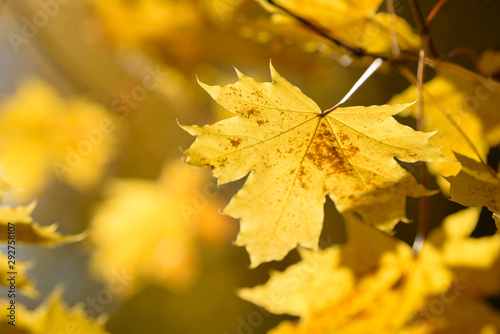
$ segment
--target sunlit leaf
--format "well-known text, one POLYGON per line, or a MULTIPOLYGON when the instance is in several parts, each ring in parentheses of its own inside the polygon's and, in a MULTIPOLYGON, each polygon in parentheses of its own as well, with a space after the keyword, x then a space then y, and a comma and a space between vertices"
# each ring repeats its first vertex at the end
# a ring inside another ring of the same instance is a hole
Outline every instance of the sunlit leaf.
POLYGON ((406 196, 425 196, 432 193, 418 184, 412 176, 395 161, 394 157, 407 162, 442 160, 439 149, 430 145, 427 140, 433 134, 417 132, 396 122, 392 116, 409 106, 403 105, 339 108, 324 116, 317 104, 284 79, 271 67, 273 83, 261 83, 238 72, 238 83, 224 86, 201 85, 217 102, 238 116, 205 126, 183 126, 187 131, 198 138, 187 151, 189 164, 197 166, 210 166, 220 185, 237 180, 250 173, 245 185, 224 210, 226 214, 241 219, 241 228, 236 244, 247 247, 253 267, 263 262, 281 259, 297 245, 316 249, 323 221, 323 206, 327 193, 341 212, 356 211, 370 224, 389 231, 400 220, 406 220, 405 209, 406 196))

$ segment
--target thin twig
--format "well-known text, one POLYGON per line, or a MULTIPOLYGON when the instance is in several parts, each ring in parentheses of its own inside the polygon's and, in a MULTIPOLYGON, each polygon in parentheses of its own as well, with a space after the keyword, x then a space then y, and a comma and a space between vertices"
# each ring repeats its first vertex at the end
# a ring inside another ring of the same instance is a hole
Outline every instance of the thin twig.
MULTIPOLYGON (((386 61, 405 61, 406 59, 397 59, 389 55, 381 54, 376 54, 368 52, 365 49, 350 45, 341 41, 327 33, 324 28, 318 26, 306 19, 296 14, 289 9, 277 3, 273 0, 266 0, 267 2, 275 7, 281 11, 292 17, 322 37, 330 41, 336 45, 346 50, 352 54, 357 57, 361 57, 365 56, 375 58, 380 58, 386 61)), ((409 56, 407 53, 405 58, 409 56)))
POLYGON ((477 72, 479 72, 478 67, 478 62, 479 58, 476 52, 476 51, 469 47, 459 47, 454 49, 447 54, 445 59, 447 59, 455 57, 456 55, 463 54, 467 55, 472 62, 475 70, 477 72))
MULTIPOLYGON (((417 232, 413 246, 413 251, 417 256, 421 252, 428 229, 429 217, 429 196, 424 196, 419 198, 419 222, 417 232)), ((424 130, 424 108, 423 85, 426 53, 423 46, 419 54, 419 61, 417 71, 417 84, 418 90, 417 113, 417 130, 422 131, 424 130)), ((428 185, 428 171, 425 162, 423 162, 421 168, 421 183, 426 189, 428 185)))
POLYGON ((427 27, 428 27, 429 29, 432 24, 434 19, 443 6, 445 4, 449 1, 447 0, 440 0, 433 8, 427 17, 426 22, 427 27))
POLYGON ((273 0, 267 0, 267 2, 289 15, 314 31, 321 36, 329 40, 338 46, 348 50, 353 54, 357 56, 361 56, 365 55, 365 51, 360 48, 351 46, 331 36, 322 29, 313 24, 306 19, 297 15, 285 7, 277 3, 273 0))
POLYGON ((420 6, 417 0, 409 0, 409 2, 414 18, 415 19, 423 47, 425 51, 426 55, 432 58, 437 58, 437 53, 433 44, 428 27, 424 19, 421 11, 420 6))
MULTIPOLYGON (((353 55, 359 58, 363 57, 380 58, 385 61, 396 64, 411 62, 418 62, 418 57, 416 53, 400 52, 398 56, 395 56, 391 54, 381 53, 372 53, 365 50, 365 49, 353 46, 341 41, 335 37, 326 32, 324 28, 318 26, 312 22, 296 14, 289 9, 277 3, 273 0, 265 0, 266 2, 295 19, 317 34, 349 52, 353 55)), ((425 62, 429 62, 428 58, 425 62)))
POLYGON ((394 6, 394 0, 386 0, 386 6, 388 11, 390 15, 391 23, 391 34, 390 32, 391 42, 392 52, 395 57, 398 57, 400 53, 399 43, 398 38, 396 22, 396 18, 394 6))
POLYGON ((425 55, 425 51, 422 47, 419 54, 419 59, 417 71, 417 86, 418 90, 417 97, 418 95, 417 110, 417 130, 422 131, 424 130, 423 111, 424 104, 423 95, 423 79, 425 68, 425 61, 424 63, 425 55))

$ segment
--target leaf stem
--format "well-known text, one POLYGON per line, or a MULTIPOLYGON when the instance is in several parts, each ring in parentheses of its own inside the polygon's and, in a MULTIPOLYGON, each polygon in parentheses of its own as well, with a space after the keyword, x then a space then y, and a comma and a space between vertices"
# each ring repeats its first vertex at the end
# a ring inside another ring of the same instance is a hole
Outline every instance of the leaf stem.
POLYGON ((446 56, 446 60, 456 56, 460 54, 464 54, 468 56, 472 63, 474 67, 475 72, 480 73, 478 66, 478 56, 477 54, 472 48, 468 47, 457 47, 449 52, 446 56))
MULTIPOLYGON (((420 254, 423 247, 425 238, 428 231, 429 219, 429 196, 424 196, 419 198, 419 214, 418 227, 412 249, 413 253, 416 255, 420 254)), ((417 85, 418 89, 417 112, 416 118, 417 122, 417 130, 424 131, 424 94, 423 85, 425 66, 426 50, 422 47, 419 54, 419 59, 417 71, 417 85)), ((429 174, 425 162, 422 162, 420 173, 421 183, 425 188, 428 188, 429 174)))
POLYGON ((383 58, 376 58, 372 63, 344 97, 343 99, 334 106, 320 113, 323 117, 327 115, 345 103, 374 72, 381 66, 383 62, 383 58))

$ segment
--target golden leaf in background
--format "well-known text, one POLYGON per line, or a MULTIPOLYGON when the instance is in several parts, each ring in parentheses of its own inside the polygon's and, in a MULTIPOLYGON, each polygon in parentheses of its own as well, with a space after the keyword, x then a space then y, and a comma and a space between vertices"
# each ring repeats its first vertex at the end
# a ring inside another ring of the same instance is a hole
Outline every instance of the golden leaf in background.
POLYGON ((57 231, 58 225, 54 224, 47 226, 41 226, 32 220, 31 214, 37 204, 33 202, 29 205, 25 206, 18 206, 14 207, 7 205, 0 206, 0 241, 8 242, 8 223, 15 224, 16 236, 16 242, 35 244, 46 247, 55 247, 67 243, 77 242, 83 240, 86 236, 86 232, 76 235, 63 235, 57 231))
POLYGON ((150 0, 140 1, 114 0, 105 1, 91 0, 92 3, 105 23, 105 27, 108 35, 118 45, 140 46, 147 43, 158 41, 166 36, 183 33, 187 30, 197 30, 200 25, 201 18, 198 9, 192 1, 181 1, 150 0))
POLYGON ((457 154, 458 159, 462 165, 460 172, 455 176, 447 178, 451 185, 450 190, 451 200, 466 206, 486 206, 494 215, 496 220, 500 214, 500 177, 492 168, 467 157, 457 154))
POLYGON ((4 100, 0 106, 0 161, 3 167, 2 173, 6 180, 22 190, 18 195, 23 199, 34 199, 50 182, 65 182, 80 190, 87 190, 93 187, 102 177, 106 166, 113 157, 115 151, 117 126, 112 115, 99 105, 77 97, 66 99, 59 96, 53 88, 39 79, 25 82, 19 88, 16 94, 4 100))
MULTIPOLYGON (((28 276, 26 272, 31 266, 31 264, 22 262, 18 260, 15 263, 16 277, 15 282, 15 286, 25 295, 31 298, 36 298, 39 292, 37 290, 34 283, 28 276)), ((0 285, 10 287, 11 283, 10 279, 11 275, 8 273, 13 271, 9 269, 9 261, 8 257, 0 251, 0 285)))
POLYGON ((96 276, 106 281, 114 280, 114 273, 123 271, 134 278, 123 294, 130 294, 145 286, 150 281, 174 290, 183 289, 191 285, 198 275, 199 267, 198 242, 217 243, 232 239, 233 230, 229 221, 218 213, 218 202, 214 193, 200 190, 208 181, 204 174, 180 162, 166 164, 162 174, 158 181, 136 180, 115 180, 108 185, 105 200, 99 207, 91 222, 90 237, 93 245, 90 263, 92 270, 96 276))
MULTIPOLYGON (((351 47, 359 48, 371 53, 387 53, 392 51, 391 31, 394 31, 395 36, 398 40, 399 48, 405 50, 416 50, 419 45, 419 38, 410 25, 402 18, 395 16, 393 22, 389 14, 377 11, 384 1, 378 0, 353 1, 349 0, 334 1, 324 0, 303 1, 297 0, 276 0, 276 4, 314 25, 322 31, 351 47), (393 24, 396 30, 392 30, 393 24)), ((283 35, 297 36, 299 40, 316 41, 322 41, 319 37, 302 24, 265 0, 259 0, 263 7, 273 13, 271 24, 267 25, 267 29, 271 34, 276 33, 283 35)))
POLYGON ((354 217, 347 218, 348 239, 347 243, 316 252, 301 249, 302 261, 289 267, 283 272, 273 272, 268 282, 260 286, 240 290, 240 296, 278 315, 284 313, 298 316, 302 319, 299 323, 287 321, 282 323, 269 333, 276 334, 295 333, 312 334, 351 333, 434 333, 438 329, 451 334, 454 328, 461 328, 460 333, 479 333, 482 328, 490 327, 500 330, 500 314, 492 309, 481 298, 498 294, 498 286, 493 290, 495 277, 498 277, 500 236, 486 237, 477 239, 469 237, 477 222, 480 211, 474 207, 446 217, 442 227, 432 232, 420 255, 415 257, 408 245, 365 225, 354 217), (439 301, 441 311, 437 313, 433 311, 439 301), (484 310, 480 317, 475 312, 480 309, 484 310), (485 259, 480 264, 476 261, 481 258, 485 259))
MULTIPOLYGON (((500 83, 472 72, 461 67, 450 63, 441 62, 436 64, 437 68, 437 73, 435 77, 424 85, 424 131, 439 131, 429 140, 433 145, 441 146, 443 155, 455 159, 455 152, 480 162, 478 155, 485 161, 490 146, 496 146, 500 141, 500 115, 495 111, 500 101, 500 83)), ((430 170, 437 175, 439 184, 445 192, 449 192, 449 184, 442 176, 447 177, 458 174, 461 165, 457 162, 438 162, 429 164, 430 170)), ((412 86, 402 93, 393 97, 389 103, 403 103, 415 101, 418 93, 416 86, 412 86)), ((401 116, 410 114, 416 118, 416 107, 412 106, 401 116)), ((491 58, 490 56, 485 56, 483 62, 491 58)))
MULTIPOLYGON (((18 246, 22 244, 32 244, 44 247, 54 247, 69 243, 80 241, 86 236, 86 232, 76 235, 63 235, 57 231, 57 224, 53 224, 49 226, 41 226, 32 220, 32 213, 36 205, 35 201, 27 206, 13 206, 2 203, 2 199, 0 196, 0 243, 5 243, 6 253, 0 252, 0 284, 9 287, 13 284, 17 288, 24 294, 32 298, 38 297, 38 292, 34 285, 35 285, 27 275, 26 271, 31 267, 31 263, 25 263, 19 260, 19 251, 18 246), (12 272, 16 272, 14 283, 9 280, 12 272)), ((11 189, 11 186, 0 180, 0 193, 11 189)))
MULTIPOLYGON (((78 304, 70 309, 65 303, 62 298, 63 292, 63 288, 56 288, 36 310, 31 311, 27 309, 22 305, 16 304, 17 318, 15 322, 15 326, 9 325, 4 320, 0 324, 0 329, 3 334, 37 334, 60 333, 74 333, 97 334, 110 334, 104 328, 106 319, 103 315, 96 319, 91 319, 85 314, 82 304, 78 304)), ((1 308, 5 310, 9 305, 7 300, 0 303, 1 308)))

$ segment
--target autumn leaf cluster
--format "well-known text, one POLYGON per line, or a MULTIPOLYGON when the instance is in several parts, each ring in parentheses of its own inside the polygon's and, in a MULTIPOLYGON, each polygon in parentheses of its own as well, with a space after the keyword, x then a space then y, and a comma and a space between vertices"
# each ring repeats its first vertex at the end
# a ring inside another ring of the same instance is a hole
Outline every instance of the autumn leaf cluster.
MULTIPOLYGON (((342 51, 368 57, 379 57, 393 63, 414 85, 391 100, 387 105, 363 107, 334 107, 325 110, 287 81, 271 66, 271 82, 259 82, 237 71, 238 82, 223 86, 201 85, 216 102, 237 116, 204 126, 183 126, 197 141, 186 151, 188 163, 195 166, 209 166, 221 185, 247 177, 244 184, 222 212, 240 220, 240 230, 235 245, 246 246, 253 268, 264 262, 282 259, 297 246, 303 260, 282 272, 273 272, 267 284, 241 290, 240 296, 277 314, 300 316, 300 322, 284 322, 270 333, 387 333, 500 332, 500 315, 482 298, 499 294, 499 235, 471 238, 479 217, 478 208, 470 208, 450 216, 428 236, 418 235, 413 249, 390 235, 398 222, 409 222, 406 213, 406 197, 426 197, 437 193, 420 184, 399 163, 427 162, 431 173, 435 175, 443 193, 464 206, 489 208, 498 224, 499 179, 496 171, 485 163, 489 148, 498 145, 498 105, 496 101, 500 85, 490 77, 497 69, 490 64, 497 61, 498 54, 488 52, 479 60, 477 73, 434 58, 434 49, 425 44, 425 31, 420 30, 421 41, 404 20, 392 14, 374 13, 381 2, 359 3, 361 10, 345 1, 329 2, 317 0, 304 3, 293 1, 260 1, 273 14, 278 26, 307 31, 298 38, 328 38, 342 51), (348 242, 319 251, 318 244, 324 218, 323 209, 326 195, 331 199, 347 224, 348 242), (415 74, 398 64, 400 51, 419 51, 419 73, 415 74), (399 113, 416 117, 424 133, 399 124, 393 117, 399 113), (422 85, 421 70, 426 62, 437 71, 434 78, 422 85), (370 25, 378 26, 377 36, 366 41, 357 36, 370 25), (443 310, 424 313, 436 301, 442 303, 443 310), (385 235, 363 225, 369 225, 389 234, 385 235), (422 250, 418 246, 423 236, 426 240, 422 250), (439 300, 451 296, 446 303, 439 300)), ((422 217, 429 213, 421 213, 419 224, 427 224, 422 217)))
MULTIPOLYGON (((141 332, 224 333, 241 315, 257 306, 274 315, 257 331, 273 334, 394 333, 420 334, 465 333, 500 334, 500 311, 491 304, 500 296, 500 173, 497 164, 500 140, 500 55, 493 42, 479 51, 457 45, 447 54, 432 30, 452 5, 452 1, 334 0, 76 0, 63 4, 31 41, 20 33, 16 49, 23 53, 38 44, 56 71, 20 81, 0 105, 0 243, 8 245, 7 224, 15 224, 20 253, 34 254, 41 249, 77 250, 85 258, 83 266, 60 285, 43 279, 36 261, 16 261, 17 285, 24 302, 17 302, 18 321, 15 328, 0 322, 0 333, 56 333, 77 330, 82 333, 141 332), (92 306, 85 297, 107 295, 110 305, 92 306), (115 290, 117 272, 126 274, 127 282, 115 290), (96 295, 90 287, 98 284, 101 289, 96 295)), ((17 17, 32 17, 41 10, 35 1, 4 4, 17 17)), ((8 287, 8 252, 0 253, 0 284, 8 287)), ((1 295, 0 308, 5 309, 10 301, 1 295)))

